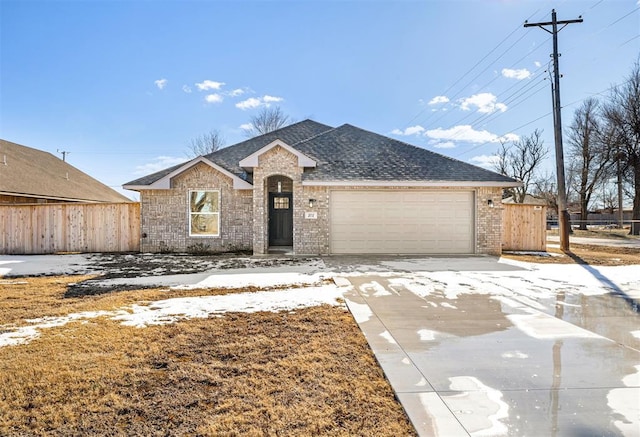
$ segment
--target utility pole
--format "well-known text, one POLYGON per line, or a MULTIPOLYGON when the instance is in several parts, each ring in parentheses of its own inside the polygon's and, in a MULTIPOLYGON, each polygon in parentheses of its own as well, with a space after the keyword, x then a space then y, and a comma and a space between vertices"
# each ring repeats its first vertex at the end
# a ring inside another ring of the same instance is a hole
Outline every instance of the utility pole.
POLYGON ((524 27, 538 27, 553 35, 553 53, 552 55, 554 66, 553 103, 554 126, 555 149, 558 192, 558 209, 560 244, 561 250, 565 252, 569 252, 569 235, 570 231, 569 214, 567 210, 567 195, 565 181, 565 175, 562 136, 561 107, 560 98, 560 82, 559 63, 558 42, 557 33, 569 24, 584 22, 580 15, 579 19, 557 21, 555 8, 552 11, 552 21, 548 22, 531 23, 525 22, 524 27), (551 30, 547 29, 547 26, 551 26, 551 30), (559 30, 558 25, 563 25, 559 30))
POLYGON ((70 153, 70 152, 58 149, 57 148, 57 152, 61 154, 62 154, 62 159, 64 163, 66 160, 66 155, 70 153))

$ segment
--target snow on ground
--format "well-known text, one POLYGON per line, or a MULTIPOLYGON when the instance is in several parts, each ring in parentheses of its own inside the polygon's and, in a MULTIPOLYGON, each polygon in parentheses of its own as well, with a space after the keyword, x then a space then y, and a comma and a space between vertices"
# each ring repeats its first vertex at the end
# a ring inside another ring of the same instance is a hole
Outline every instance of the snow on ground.
POLYGON ((169 299, 153 302, 148 306, 132 305, 129 312, 111 317, 115 320, 121 321, 123 325, 141 327, 153 325, 172 323, 180 320, 194 318, 204 318, 229 312, 236 312, 251 313, 261 311, 290 311, 307 307, 323 305, 341 305, 342 290, 332 284, 323 286, 291 289, 284 290, 229 294, 220 296, 209 296, 178 298, 169 299))
POLYGON ((269 291, 230 294, 218 296, 201 296, 181 298, 173 298, 152 302, 148 305, 134 305, 111 311, 103 311, 75 313, 60 317, 50 317, 26 320, 29 325, 21 327, 0 326, 0 347, 24 344, 39 337, 44 329, 63 326, 74 321, 84 321, 98 317, 107 317, 113 320, 120 321, 123 325, 141 327, 173 323, 177 321, 195 318, 205 318, 230 312, 251 313, 261 311, 288 311, 325 304, 330 305, 343 305, 341 299, 345 288, 339 288, 332 283, 322 286, 269 291))
MULTIPOLYGON (((0 326, 0 347, 29 341, 39 335, 42 330, 74 321, 103 316, 120 320, 124 325, 138 326, 165 323, 196 317, 207 317, 233 311, 281 311, 327 303, 336 305, 336 299, 342 296, 348 278, 371 275, 386 278, 392 291, 406 289, 429 301, 429 296, 450 299, 449 305, 455 306, 454 300, 463 294, 490 294, 505 304, 517 309, 525 305, 531 308, 539 308, 542 300, 554 298, 558 292, 587 296, 614 293, 636 299, 640 298, 640 277, 637 266, 597 266, 566 264, 538 264, 488 257, 432 258, 404 259, 327 259, 327 265, 321 260, 302 260, 264 265, 264 260, 256 261, 251 267, 231 268, 224 270, 202 271, 198 273, 136 278, 119 277, 100 279, 105 283, 135 285, 139 281, 180 288, 204 288, 289 287, 287 290, 231 294, 227 295, 168 299, 146 305, 136 305, 107 313, 79 313, 57 318, 26 321, 26 326, 0 326), (332 277, 342 288, 332 284, 322 285, 322 281, 332 277)), ((50 274, 92 269, 92 258, 81 255, 58 256, 0 257, 0 275, 8 269, 14 274, 50 274)), ((374 281, 366 284, 366 289, 374 294, 388 293, 382 285, 374 281)), ((363 309, 353 312, 357 320, 364 320, 372 316, 363 309)))

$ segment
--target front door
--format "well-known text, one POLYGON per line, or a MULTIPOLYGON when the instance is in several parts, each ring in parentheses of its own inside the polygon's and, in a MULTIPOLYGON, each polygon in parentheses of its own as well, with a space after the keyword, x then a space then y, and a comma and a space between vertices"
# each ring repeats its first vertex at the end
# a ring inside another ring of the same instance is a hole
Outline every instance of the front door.
POLYGON ((269 246, 293 246, 293 214, 292 193, 269 193, 269 246))

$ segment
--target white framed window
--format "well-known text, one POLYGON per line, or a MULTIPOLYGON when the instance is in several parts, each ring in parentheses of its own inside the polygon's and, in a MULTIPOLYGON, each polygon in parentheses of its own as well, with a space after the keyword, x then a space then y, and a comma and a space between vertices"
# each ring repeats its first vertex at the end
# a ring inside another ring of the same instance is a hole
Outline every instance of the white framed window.
POLYGON ((189 235, 199 237, 214 237, 220 235, 220 190, 190 190, 188 199, 189 207, 189 235))

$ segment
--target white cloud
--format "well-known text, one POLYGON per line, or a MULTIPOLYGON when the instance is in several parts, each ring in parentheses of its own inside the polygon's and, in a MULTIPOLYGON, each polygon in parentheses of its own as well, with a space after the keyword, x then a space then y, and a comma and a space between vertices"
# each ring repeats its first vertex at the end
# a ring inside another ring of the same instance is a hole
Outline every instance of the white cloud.
POLYGON ((270 103, 279 102, 283 100, 283 98, 279 97, 264 95, 262 99, 265 104, 270 103))
POLYGON ((240 102, 236 103, 236 107, 243 110, 251 109, 263 106, 270 107, 271 103, 280 102, 284 100, 283 98, 269 95, 265 95, 262 97, 257 97, 259 98, 252 97, 240 102))
POLYGON ((235 89, 229 92, 228 95, 232 97, 236 97, 241 95, 245 93, 245 90, 238 88, 239 89, 235 89))
POLYGON ((195 84, 197 88, 201 91, 212 90, 219 90, 226 83, 208 80, 204 80, 203 82, 195 84))
POLYGON ((182 90, 186 93, 191 93, 192 91, 191 87, 190 87, 187 85, 183 85, 182 90))
POLYGON ((391 133, 395 135, 406 136, 415 135, 423 133, 425 130, 422 126, 418 125, 414 126, 405 128, 407 129, 402 130, 398 129, 394 129, 391 133))
POLYGON ((480 113, 492 113, 497 111, 504 112, 508 109, 505 104, 497 102, 497 97, 490 93, 480 93, 461 100, 461 109, 466 111, 470 110, 475 106, 480 113))
POLYGON ((526 68, 522 69, 511 69, 506 68, 502 69, 502 76, 506 78, 510 78, 520 80, 527 79, 527 78, 531 77, 531 72, 529 72, 526 68))
POLYGON ((205 101, 208 103, 221 103, 224 99, 222 95, 213 93, 215 94, 210 94, 205 97, 205 101))
POLYGON ((164 79, 159 79, 154 81, 154 83, 160 90, 164 89, 166 85, 168 82, 168 80, 163 78, 164 79))
POLYGON ((136 166, 134 173, 137 175, 144 175, 151 174, 169 167, 185 162, 184 157, 158 156, 148 163, 143 165, 136 166))
POLYGON ((514 134, 507 134, 501 137, 485 130, 475 130, 469 125, 459 125, 448 129, 439 128, 426 131, 424 135, 438 142, 449 142, 454 141, 476 143, 497 143, 501 141, 512 141, 520 138, 514 134))
POLYGON ((240 109, 245 110, 260 107, 261 103, 260 99, 251 97, 243 101, 236 103, 236 107, 240 109))
POLYGON ((457 146, 452 141, 448 141, 440 142, 438 141, 431 144, 434 148, 454 148, 457 146))
POLYGON ((244 123, 239 126, 240 129, 248 131, 253 129, 253 125, 250 123, 244 123))
POLYGON ((478 156, 472 157, 469 161, 475 165, 485 168, 493 170, 498 161, 498 155, 480 155, 478 156))
POLYGON ((437 104, 446 103, 450 101, 448 97, 444 96, 434 96, 428 103, 429 105, 433 105, 437 104))
POLYGON ((538 61, 535 61, 534 64, 537 68, 541 67, 542 64, 538 61))

